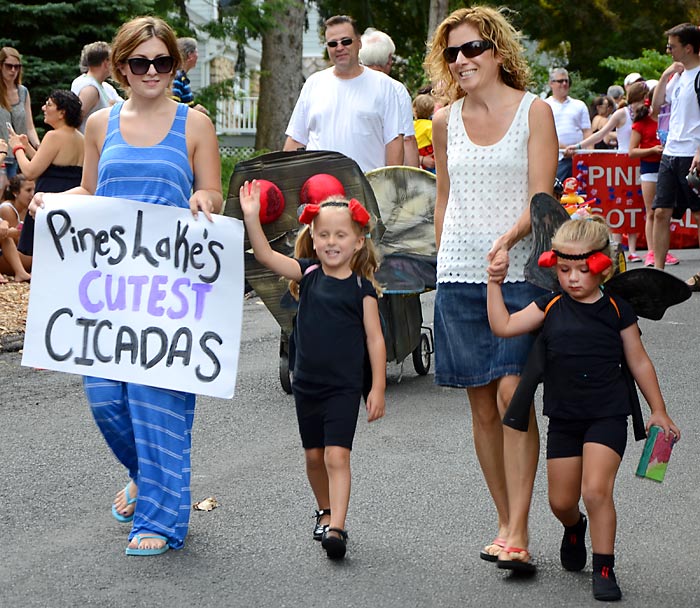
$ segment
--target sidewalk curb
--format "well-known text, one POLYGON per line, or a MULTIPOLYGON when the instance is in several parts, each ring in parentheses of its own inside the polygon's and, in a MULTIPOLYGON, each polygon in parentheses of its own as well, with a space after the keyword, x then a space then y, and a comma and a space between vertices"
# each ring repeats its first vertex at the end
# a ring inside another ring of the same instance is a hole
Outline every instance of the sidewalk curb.
POLYGON ((5 352, 18 352, 23 348, 24 336, 25 336, 24 332, 15 332, 17 333, 8 334, 0 336, 0 353, 5 352))

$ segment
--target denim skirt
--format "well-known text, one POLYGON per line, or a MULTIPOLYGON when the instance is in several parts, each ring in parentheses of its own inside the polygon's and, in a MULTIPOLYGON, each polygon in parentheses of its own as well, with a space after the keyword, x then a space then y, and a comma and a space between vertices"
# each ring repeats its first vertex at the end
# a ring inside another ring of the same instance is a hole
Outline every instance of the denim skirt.
MULTIPOLYGON (((488 320, 486 302, 486 283, 438 283, 434 308, 435 380, 436 385, 461 388, 484 386, 496 379, 511 375, 520 375, 534 339, 532 334, 508 338, 498 338, 491 331, 488 320)), ((511 313, 519 311, 546 291, 526 281, 502 284, 503 295, 506 306, 511 313)))

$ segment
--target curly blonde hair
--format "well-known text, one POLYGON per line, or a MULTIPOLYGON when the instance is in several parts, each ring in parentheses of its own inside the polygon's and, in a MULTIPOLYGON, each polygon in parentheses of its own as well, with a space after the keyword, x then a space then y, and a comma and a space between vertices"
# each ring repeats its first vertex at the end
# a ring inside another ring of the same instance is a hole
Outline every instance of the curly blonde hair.
POLYGON ((610 242, 610 232, 605 220, 601 215, 594 215, 586 219, 576 219, 564 222, 556 232, 552 239, 552 249, 560 249, 572 244, 581 244, 584 249, 591 251, 600 251, 613 260, 613 265, 602 274, 601 278, 605 280, 614 274, 616 266, 610 242))
POLYGON ((494 55, 499 56, 502 60, 500 67, 500 77, 506 85, 519 90, 525 90, 530 81, 530 71, 523 55, 524 50, 520 43, 520 34, 509 22, 503 14, 509 9, 504 8, 496 9, 484 6, 458 9, 448 16, 437 28, 429 45, 429 50, 424 66, 430 77, 431 82, 436 83, 434 90, 436 95, 443 95, 454 101, 466 95, 452 76, 448 64, 443 56, 443 51, 448 45, 448 37, 451 31, 462 24, 468 24, 476 28, 483 39, 492 42, 494 55))
MULTIPOLYGON (((380 297, 383 290, 373 275, 379 267, 379 257, 369 234, 371 227, 370 223, 364 227, 354 220, 352 224, 357 235, 365 235, 363 246, 353 255, 350 264, 352 271, 356 274, 370 281, 380 297)), ((294 253, 294 258, 311 258, 318 259, 313 246, 312 224, 303 227, 299 232, 296 239, 294 253)), ((335 203, 348 204, 348 200, 339 196, 332 196, 321 202, 321 209, 319 213, 323 212, 324 205, 335 203)), ((299 300, 299 282, 291 280, 289 284, 289 291, 295 299, 299 300)), ((346 207, 348 214, 350 214, 350 210, 346 207)), ((337 205, 328 205, 337 208, 337 205)))

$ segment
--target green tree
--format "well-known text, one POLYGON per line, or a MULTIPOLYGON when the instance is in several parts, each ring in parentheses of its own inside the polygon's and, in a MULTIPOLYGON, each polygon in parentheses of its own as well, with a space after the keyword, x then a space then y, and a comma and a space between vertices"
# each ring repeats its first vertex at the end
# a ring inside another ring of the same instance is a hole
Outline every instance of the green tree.
MULTIPOLYGON (((405 2, 398 0, 392 0, 380 2, 368 2, 364 0, 318 0, 317 3, 322 21, 334 15, 341 14, 351 15, 357 22, 361 32, 370 27, 383 31, 391 37, 396 47, 396 54, 399 58, 392 69, 392 75, 406 85, 413 96, 418 88, 427 82, 422 66, 427 48, 426 41, 430 18, 431 2, 405 2)), ((321 24, 310 24, 310 28, 317 27, 321 24)))
POLYGON ((646 80, 653 79, 658 79, 665 69, 671 64, 672 60, 670 56, 651 50, 643 50, 641 57, 632 58, 632 59, 616 57, 607 57, 600 62, 602 67, 604 67, 616 74, 615 82, 622 83, 626 75, 633 72, 639 72, 646 80))
POLYGON ((531 39, 539 41, 542 49, 563 51, 567 59, 567 67, 596 80, 597 89, 603 90, 614 80, 616 75, 607 64, 601 66, 601 59, 610 56, 630 59, 641 56, 643 49, 663 49, 665 45, 664 31, 679 23, 686 22, 697 23, 700 18, 700 0, 584 0, 573 3, 567 0, 512 0, 507 4, 516 11, 512 16, 513 23, 525 32, 531 39))
MULTIPOLYGON (((260 87, 256 136, 256 150, 279 150, 284 142, 284 133, 303 82, 302 71, 303 36, 306 21, 305 0, 222 0, 220 4, 219 20, 204 25, 201 29, 236 50, 236 71, 241 78, 247 69, 245 48, 251 38, 262 38, 262 53, 260 69, 260 87)), ((227 82, 218 92, 223 95, 233 95, 233 82, 227 82)))
POLYGON ((23 55, 23 82, 30 91, 35 121, 38 127, 42 127, 39 109, 52 90, 58 88, 69 89, 72 81, 79 73, 79 59, 82 48, 85 44, 100 40, 111 41, 118 27, 125 21, 136 16, 146 14, 171 14, 182 23, 180 8, 184 9, 184 0, 76 0, 72 2, 46 2, 13 0, 2 4, 3 24, 13 24, 0 32, 0 46, 13 46, 23 55))

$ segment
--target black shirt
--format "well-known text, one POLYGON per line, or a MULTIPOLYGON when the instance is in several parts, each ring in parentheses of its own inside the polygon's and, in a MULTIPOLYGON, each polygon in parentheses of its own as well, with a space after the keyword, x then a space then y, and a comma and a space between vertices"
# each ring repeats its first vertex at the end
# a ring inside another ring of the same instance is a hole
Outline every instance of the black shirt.
POLYGON ((294 372, 295 378, 318 384, 356 388, 363 388, 363 365, 366 341, 363 319, 363 300, 365 296, 378 297, 371 282, 353 273, 346 279, 341 280, 325 275, 317 259, 300 259, 299 262, 303 276, 300 282, 300 296, 294 331, 296 352, 294 372), (312 265, 318 265, 315 269, 308 271, 312 265))
POLYGON ((613 299, 620 314, 606 294, 594 303, 580 303, 563 292, 547 294, 534 301, 542 311, 556 296, 561 295, 547 313, 542 330, 545 342, 546 358, 544 381, 544 414, 552 417, 570 419, 596 418, 630 414, 631 410, 627 385, 624 378, 621 365, 624 355, 620 332, 636 322, 637 318, 631 306, 619 297, 613 299))

